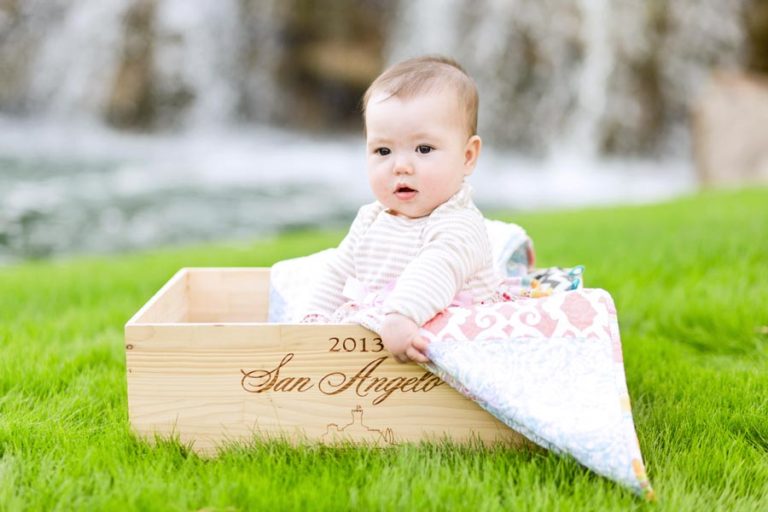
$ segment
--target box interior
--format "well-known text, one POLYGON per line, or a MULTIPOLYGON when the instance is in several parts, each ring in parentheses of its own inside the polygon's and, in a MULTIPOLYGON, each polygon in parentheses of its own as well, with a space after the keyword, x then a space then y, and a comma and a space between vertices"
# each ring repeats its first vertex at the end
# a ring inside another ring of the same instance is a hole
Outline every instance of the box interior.
POLYGON ((179 271, 145 306, 129 323, 139 324, 150 323, 261 323, 267 321, 269 300, 269 268, 187 268, 179 271))

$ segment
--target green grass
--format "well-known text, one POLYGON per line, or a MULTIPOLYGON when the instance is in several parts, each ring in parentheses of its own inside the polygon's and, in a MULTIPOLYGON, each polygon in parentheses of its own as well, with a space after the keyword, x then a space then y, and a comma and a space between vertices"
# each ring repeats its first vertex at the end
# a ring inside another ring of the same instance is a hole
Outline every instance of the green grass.
POLYGON ((636 425, 650 477, 660 501, 648 505, 615 484, 593 474, 571 460, 543 452, 423 445, 380 450, 353 448, 293 448, 277 442, 230 450, 215 460, 203 460, 172 441, 151 446, 134 438, 128 425, 122 332, 125 321, 181 266, 264 266, 283 258, 310 253, 338 242, 341 233, 297 233, 259 242, 167 250, 116 257, 25 264, 0 269, 0 510, 135 510, 421 510, 765 510, 768 505, 768 336, 760 328, 768 325, 768 189, 704 194, 660 205, 498 217, 521 223, 535 240, 540 266, 585 264, 587 285, 610 290, 618 306, 627 376, 636 425))

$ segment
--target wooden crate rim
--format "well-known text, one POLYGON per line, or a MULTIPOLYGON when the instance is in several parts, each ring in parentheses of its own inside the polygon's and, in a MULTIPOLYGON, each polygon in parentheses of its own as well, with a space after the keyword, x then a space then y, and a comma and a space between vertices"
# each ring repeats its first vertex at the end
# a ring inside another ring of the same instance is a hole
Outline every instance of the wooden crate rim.
POLYGON ((291 326, 324 326, 341 328, 360 327, 356 324, 342 323, 305 324, 283 322, 276 323, 268 322, 252 322, 248 321, 238 322, 197 322, 193 321, 187 322, 159 322, 155 321, 143 322, 139 320, 153 306, 172 288, 177 285, 179 281, 186 279, 190 273, 226 273, 247 271, 259 273, 267 273, 271 272, 271 267, 182 267, 171 276, 158 291, 154 293, 146 303, 126 322, 125 327, 139 326, 144 327, 174 327, 189 326, 202 327, 225 326, 291 326))

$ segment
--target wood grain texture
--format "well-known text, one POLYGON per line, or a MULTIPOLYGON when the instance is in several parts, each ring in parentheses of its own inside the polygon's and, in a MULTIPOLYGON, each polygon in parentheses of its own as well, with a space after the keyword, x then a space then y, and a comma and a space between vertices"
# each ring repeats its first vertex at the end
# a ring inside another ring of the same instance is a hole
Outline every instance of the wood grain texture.
POLYGON ((138 311, 128 323, 128 325, 158 322, 182 322, 186 321, 189 309, 188 298, 189 294, 188 287, 188 279, 189 269, 182 268, 138 311))
POLYGON ((195 268, 189 270, 189 289, 193 291, 189 296, 189 322, 266 322, 268 310, 269 268, 238 268, 218 269, 195 268))
POLYGON ((351 442, 385 446, 405 442, 448 439, 461 443, 476 440, 486 443, 523 444, 525 439, 416 364, 398 364, 383 348, 376 334, 356 325, 299 325, 263 323, 268 303, 268 269, 185 269, 175 276, 125 327, 129 417, 135 432, 146 438, 175 435, 201 454, 214 454, 218 446, 230 441, 249 441, 255 437, 286 439, 294 443, 326 443, 351 442))

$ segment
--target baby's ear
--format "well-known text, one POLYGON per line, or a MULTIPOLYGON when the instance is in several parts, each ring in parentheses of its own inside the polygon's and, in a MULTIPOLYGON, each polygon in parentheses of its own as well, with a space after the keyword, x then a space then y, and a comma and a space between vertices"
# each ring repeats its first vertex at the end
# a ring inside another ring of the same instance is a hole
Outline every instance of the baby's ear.
POLYGON ((465 165, 465 176, 469 175, 473 172, 482 148, 482 139, 477 135, 473 135, 468 141, 466 145, 464 154, 465 158, 464 167, 465 165))

